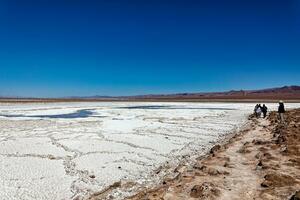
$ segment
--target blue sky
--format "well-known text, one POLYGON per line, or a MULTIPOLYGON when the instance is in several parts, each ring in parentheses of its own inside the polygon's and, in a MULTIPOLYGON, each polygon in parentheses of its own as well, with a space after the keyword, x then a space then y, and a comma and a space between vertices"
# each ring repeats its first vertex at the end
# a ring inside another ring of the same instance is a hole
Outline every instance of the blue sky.
POLYGON ((108 1, 52 0, 29 1, 0 0, 0 95, 46 97, 56 97, 78 95, 123 95, 208 91, 221 91, 235 89, 251 89, 300 84, 300 1, 296 0, 195 0, 112 0, 108 1))

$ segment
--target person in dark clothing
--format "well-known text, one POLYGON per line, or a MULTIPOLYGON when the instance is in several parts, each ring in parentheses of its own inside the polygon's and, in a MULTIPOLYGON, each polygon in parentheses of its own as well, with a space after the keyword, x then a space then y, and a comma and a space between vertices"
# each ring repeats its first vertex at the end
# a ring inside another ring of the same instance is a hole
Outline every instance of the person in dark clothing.
POLYGON ((254 109, 254 113, 257 118, 259 118, 261 115, 261 108, 260 104, 257 104, 254 109))
POLYGON ((278 110, 279 118, 281 122, 281 123, 285 123, 284 119, 284 115, 285 111, 284 103, 285 102, 281 101, 280 100, 278 110))
POLYGON ((262 107, 263 118, 265 118, 267 114, 268 109, 264 103, 262 107))

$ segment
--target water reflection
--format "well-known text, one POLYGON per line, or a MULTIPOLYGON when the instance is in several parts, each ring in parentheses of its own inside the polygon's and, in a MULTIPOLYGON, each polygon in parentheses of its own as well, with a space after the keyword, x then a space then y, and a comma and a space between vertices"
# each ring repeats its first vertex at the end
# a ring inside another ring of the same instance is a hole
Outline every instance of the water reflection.
MULTIPOLYGON (((90 109, 82 109, 84 110, 79 110, 73 113, 62 114, 50 115, 24 115, 20 114, 4 115, 0 115, 0 116, 14 118, 22 117, 39 118, 48 118, 53 119, 62 118, 66 119, 77 118, 86 118, 91 116, 95 113, 90 109)), ((101 116, 92 116, 95 117, 103 117, 101 116)))

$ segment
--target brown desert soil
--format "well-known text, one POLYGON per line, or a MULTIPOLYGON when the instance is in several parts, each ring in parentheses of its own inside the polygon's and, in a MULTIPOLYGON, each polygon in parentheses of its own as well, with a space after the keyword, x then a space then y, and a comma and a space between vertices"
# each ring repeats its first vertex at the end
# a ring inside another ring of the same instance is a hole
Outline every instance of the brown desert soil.
POLYGON ((289 199, 293 200, 300 199, 300 109, 289 110, 286 114, 286 124, 281 124, 277 118, 277 113, 273 112, 267 119, 257 119, 250 117, 250 124, 249 128, 242 131, 231 138, 228 143, 221 145, 216 145, 205 158, 200 158, 193 166, 185 165, 180 166, 178 175, 173 179, 165 179, 156 188, 146 189, 131 197, 127 200, 186 200, 205 199, 209 200, 218 199, 230 200, 235 199, 255 199, 278 200, 289 199))

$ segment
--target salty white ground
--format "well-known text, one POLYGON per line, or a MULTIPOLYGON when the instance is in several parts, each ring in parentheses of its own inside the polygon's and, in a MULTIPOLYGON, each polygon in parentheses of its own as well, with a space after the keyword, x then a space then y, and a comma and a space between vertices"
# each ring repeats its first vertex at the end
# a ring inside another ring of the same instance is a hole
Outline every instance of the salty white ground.
MULTIPOLYGON (((167 163, 174 166, 186 155, 190 156, 203 153, 215 143, 241 126, 246 121, 247 117, 253 110, 253 104, 224 103, 59 103, 51 104, 0 104, 0 199, 82 199, 95 192, 99 192, 118 181, 131 181, 141 186, 159 179, 153 172, 158 167, 167 163)), ((120 199, 130 193, 121 189, 112 194, 114 198, 120 199)), ((300 104, 286 104, 287 108, 300 107, 300 104)), ((268 104, 270 110, 276 109, 276 104, 268 104)))

